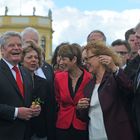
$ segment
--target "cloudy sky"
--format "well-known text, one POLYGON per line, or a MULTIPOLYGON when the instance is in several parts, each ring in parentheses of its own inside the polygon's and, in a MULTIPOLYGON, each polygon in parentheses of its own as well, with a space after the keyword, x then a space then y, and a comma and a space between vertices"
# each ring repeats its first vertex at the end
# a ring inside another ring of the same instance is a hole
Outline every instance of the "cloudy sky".
POLYGON ((75 42, 80 44, 81 45, 85 44, 87 35, 93 30, 98 29, 103 31, 107 37, 107 43, 109 44, 114 40, 120 38, 120 39, 124 39, 124 35, 125 31, 133 27, 139 22, 140 22, 140 0, 0 0, 0 15, 4 15, 5 7, 6 6, 9 8, 8 13, 10 15, 32 15, 33 7, 36 7, 36 15, 45 16, 49 15, 48 14, 48 10, 50 9, 52 10, 53 26, 54 33, 53 36, 53 50, 54 50, 56 46, 62 42, 67 42, 67 41, 72 43, 75 42))

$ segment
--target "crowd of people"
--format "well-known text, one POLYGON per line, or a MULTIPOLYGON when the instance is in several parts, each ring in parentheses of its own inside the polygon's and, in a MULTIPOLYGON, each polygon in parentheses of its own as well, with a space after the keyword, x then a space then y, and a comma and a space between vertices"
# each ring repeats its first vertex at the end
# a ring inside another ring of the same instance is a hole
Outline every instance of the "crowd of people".
POLYGON ((1 90, 0 95, 0 140, 139 140, 140 138, 140 22, 135 27, 128 30, 124 33, 125 37, 125 40, 117 39, 112 42, 109 47, 106 42, 107 38, 103 32, 99 30, 93 30, 87 37, 87 42, 83 47, 76 43, 63 42, 58 45, 55 50, 50 65, 45 60, 44 50, 39 46, 39 33, 35 28, 29 27, 25 28, 21 33, 13 31, 9 31, 2 34, 0 38, 1 55, 2 57, 0 61, 0 86, 1 90))

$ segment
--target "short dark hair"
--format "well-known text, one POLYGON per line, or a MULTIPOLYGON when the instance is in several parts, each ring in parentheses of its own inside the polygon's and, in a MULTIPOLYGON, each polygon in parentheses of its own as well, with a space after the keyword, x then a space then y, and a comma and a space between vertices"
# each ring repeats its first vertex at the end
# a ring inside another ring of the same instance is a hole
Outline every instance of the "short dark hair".
POLYGON ((131 34, 135 34, 134 28, 132 28, 128 30, 125 32, 125 40, 128 41, 129 37, 131 34))
POLYGON ((107 42, 106 41, 106 37, 104 33, 102 31, 98 30, 94 30, 91 32, 90 33, 87 37, 87 42, 89 42, 90 38, 90 36, 94 33, 100 33, 103 37, 103 41, 107 42))
POLYGON ((124 45, 127 49, 129 54, 131 52, 131 48, 129 44, 126 40, 116 39, 118 40, 113 41, 111 45, 113 47, 115 47, 117 45, 124 45))
POLYGON ((58 45, 54 51, 51 61, 52 66, 54 67, 57 63, 57 58, 59 49, 63 46, 68 44, 68 42, 62 42, 62 43, 58 45))
POLYGON ((75 43, 69 44, 70 43, 67 44, 62 46, 59 50, 58 55, 60 55, 62 57, 68 57, 71 61, 75 56, 77 59, 77 63, 76 61, 77 65, 77 66, 81 66, 82 62, 82 61, 81 46, 79 44, 75 43))

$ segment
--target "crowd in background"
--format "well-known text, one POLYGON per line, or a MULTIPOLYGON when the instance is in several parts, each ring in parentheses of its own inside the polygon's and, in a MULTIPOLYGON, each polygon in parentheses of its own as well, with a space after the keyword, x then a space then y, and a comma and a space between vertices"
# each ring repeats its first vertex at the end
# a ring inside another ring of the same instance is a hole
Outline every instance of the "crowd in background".
POLYGON ((25 28, 21 33, 13 31, 5 32, 0 38, 1 53, 2 57, 0 61, 0 86, 1 90, 0 95, 0 140, 139 140, 140 138, 140 22, 136 26, 124 32, 125 40, 119 39, 114 40, 109 47, 106 43, 107 38, 103 32, 99 30, 93 30, 87 37, 87 43, 83 46, 81 46, 77 43, 61 42, 55 49, 50 65, 45 60, 44 50, 39 45, 39 33, 35 28, 29 27, 25 28))

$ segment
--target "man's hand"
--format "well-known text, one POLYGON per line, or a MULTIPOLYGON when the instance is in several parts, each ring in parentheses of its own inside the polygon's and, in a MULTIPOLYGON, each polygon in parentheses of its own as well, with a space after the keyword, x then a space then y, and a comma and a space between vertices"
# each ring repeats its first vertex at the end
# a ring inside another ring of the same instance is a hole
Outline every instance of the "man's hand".
POLYGON ((17 117, 20 119, 26 120, 30 120, 32 118, 33 110, 31 108, 23 107, 19 107, 18 109, 18 113, 17 117))

